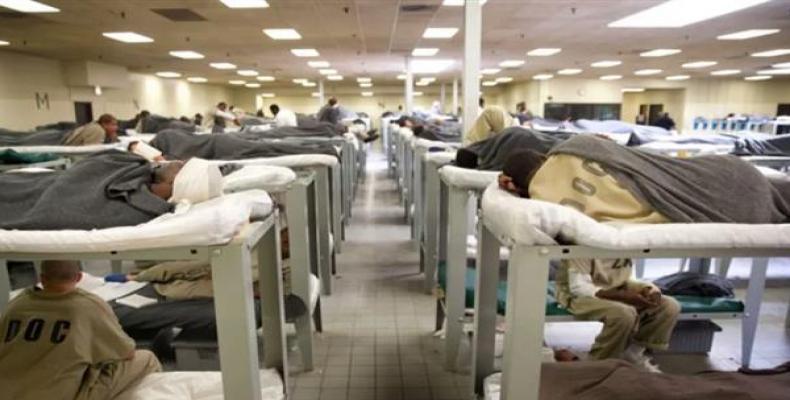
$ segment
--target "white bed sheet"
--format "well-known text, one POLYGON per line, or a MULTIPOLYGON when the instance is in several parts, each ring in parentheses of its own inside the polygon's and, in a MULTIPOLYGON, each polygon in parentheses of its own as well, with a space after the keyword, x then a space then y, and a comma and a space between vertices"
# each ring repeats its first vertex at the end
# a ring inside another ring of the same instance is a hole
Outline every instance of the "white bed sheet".
POLYGON ((639 146, 638 149, 647 149, 663 153, 669 153, 686 152, 693 155, 710 154, 725 154, 731 152, 734 147, 730 144, 715 144, 693 143, 680 143, 661 141, 655 141, 639 146))
MULTIPOLYGON (((119 400, 224 400, 221 372, 216 371, 198 372, 179 372, 164 372, 151 374, 145 377, 135 389, 128 395, 120 397, 119 400)), ((276 371, 272 369, 260 370, 261 392, 263 400, 284 400, 284 395, 282 379, 276 371)))
POLYGON ((287 191, 296 179, 296 174, 290 168, 275 166, 253 165, 248 165, 228 175, 223 178, 225 192, 228 193, 238 192, 246 190, 259 189, 267 191, 269 193, 281 193, 287 191))
POLYGON ((127 143, 121 142, 112 144, 108 144, 81 146, 54 146, 50 145, 42 146, 0 146, 0 151, 9 149, 21 153, 48 153, 68 155, 92 154, 98 152, 112 149, 125 150, 127 143))
POLYGON ((454 162, 456 155, 456 151, 452 150, 444 150, 446 151, 432 152, 424 153, 423 157, 425 162, 438 165, 445 165, 454 162))
POLYGON ((440 175, 445 182, 454 187, 471 190, 483 190, 489 186, 492 182, 496 182, 500 171, 484 171, 458 167, 450 165, 446 165, 439 170, 440 175))
POLYGON ((398 131, 398 134, 402 137, 401 139, 405 141, 409 141, 414 135, 412 130, 410 128, 406 127, 400 127, 398 131))
POLYGON ((219 165, 231 163, 242 165, 263 165, 287 167, 295 168, 302 167, 325 166, 331 167, 339 164, 338 159, 333 156, 322 154, 306 154, 302 155, 291 155, 266 158, 255 158, 239 160, 209 160, 210 163, 219 165))
POLYGON ((648 248, 676 248, 680 249, 705 247, 710 248, 785 248, 790 246, 790 224, 733 224, 711 223, 685 224, 678 223, 662 224, 642 224, 600 223, 572 208, 542 201, 519 198, 499 188, 495 182, 486 189, 482 198, 483 217, 486 226, 506 244, 539 245, 557 244, 553 238, 561 238, 567 242, 600 248, 620 250, 638 250, 648 248))
POLYGON ((414 137, 411 142, 413 148, 426 148, 424 149, 433 148, 456 149, 461 147, 461 143, 454 143, 438 141, 428 140, 427 139, 414 137))
POLYGON ((0 230, 0 252, 71 253, 137 250, 185 246, 204 246, 225 244, 232 240, 252 218, 262 218, 272 213, 273 203, 267 192, 260 190, 251 190, 226 195, 191 206, 188 210, 165 214, 151 221, 135 226, 128 226, 94 230, 22 231, 16 230, 0 230))

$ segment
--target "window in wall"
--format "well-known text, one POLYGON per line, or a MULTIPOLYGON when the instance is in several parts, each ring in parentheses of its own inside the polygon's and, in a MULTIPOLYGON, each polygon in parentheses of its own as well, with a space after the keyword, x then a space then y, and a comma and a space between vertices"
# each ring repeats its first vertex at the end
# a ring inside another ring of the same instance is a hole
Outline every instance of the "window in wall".
POLYGON ((581 119, 604 120, 620 120, 621 104, 617 103, 594 103, 546 103, 544 106, 544 117, 548 119, 563 120, 570 118, 573 120, 581 119))

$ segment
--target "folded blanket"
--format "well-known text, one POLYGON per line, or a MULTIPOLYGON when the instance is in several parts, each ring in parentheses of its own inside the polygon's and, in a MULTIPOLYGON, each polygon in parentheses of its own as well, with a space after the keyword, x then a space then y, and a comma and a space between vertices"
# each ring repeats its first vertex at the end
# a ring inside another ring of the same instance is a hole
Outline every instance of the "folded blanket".
POLYGON ((213 160, 235 160, 253 158, 264 158, 300 154, 325 154, 337 156, 337 152, 330 146, 315 146, 307 147, 290 143, 265 141, 251 141, 235 135, 225 134, 197 135, 177 130, 166 130, 157 134, 149 144, 162 152, 166 158, 187 160, 192 157, 196 157, 213 160))
POLYGON ((612 141, 588 135, 579 135, 556 146, 549 154, 570 154, 598 163, 622 185, 638 198, 674 222, 773 223, 784 223, 790 221, 790 180, 769 180, 752 165, 734 156, 728 155, 702 156, 687 159, 673 158, 619 145, 612 141))
POLYGON ((153 179, 151 166, 144 158, 130 153, 110 150, 83 159, 68 170, 33 174, 0 174, 0 229, 43 230, 79 229, 85 230, 134 225, 146 222, 171 210, 171 205, 150 192, 148 185, 153 179))

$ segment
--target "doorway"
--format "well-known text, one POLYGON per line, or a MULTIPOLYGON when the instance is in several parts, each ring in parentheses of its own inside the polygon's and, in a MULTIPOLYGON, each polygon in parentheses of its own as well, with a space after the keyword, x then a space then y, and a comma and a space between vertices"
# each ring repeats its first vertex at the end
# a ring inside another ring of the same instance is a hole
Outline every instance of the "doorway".
POLYGON ((642 104, 639 106, 640 114, 647 115, 647 125, 654 125, 654 122, 662 116, 664 108, 664 104, 642 104))
POLYGON ((93 121, 92 102, 74 102, 75 114, 75 119, 78 125, 83 125, 93 121))

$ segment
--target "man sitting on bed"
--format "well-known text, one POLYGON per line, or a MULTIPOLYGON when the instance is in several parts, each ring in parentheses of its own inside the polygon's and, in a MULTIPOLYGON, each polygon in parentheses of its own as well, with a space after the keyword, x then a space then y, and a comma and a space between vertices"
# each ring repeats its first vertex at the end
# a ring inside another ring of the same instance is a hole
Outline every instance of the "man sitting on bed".
POLYGON ((150 351, 136 350, 134 341, 125 334, 109 306, 99 297, 75 287, 81 278, 80 265, 74 261, 43 261, 41 277, 42 288, 29 288, 9 303, 8 308, 0 320, 0 385, 5 399, 114 399, 126 394, 147 375, 162 370, 159 361, 150 351))
POLYGON ((103 144, 117 142, 118 122, 116 118, 110 114, 102 114, 98 120, 79 127, 69 134, 62 144, 69 146, 81 146, 103 144))

